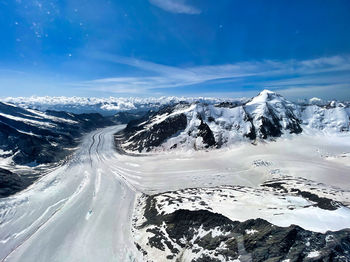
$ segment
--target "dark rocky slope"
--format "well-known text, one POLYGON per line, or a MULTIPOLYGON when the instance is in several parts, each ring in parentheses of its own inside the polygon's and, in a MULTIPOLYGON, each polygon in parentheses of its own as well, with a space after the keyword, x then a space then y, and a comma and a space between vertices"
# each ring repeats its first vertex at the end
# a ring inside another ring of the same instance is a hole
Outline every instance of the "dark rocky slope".
POLYGON ((143 212, 144 218, 142 223, 137 222, 135 217, 134 224, 139 223, 135 230, 146 230, 148 237, 146 248, 136 242, 136 245, 146 258, 152 260, 148 255, 149 249, 156 249, 167 254, 166 261, 180 261, 184 258, 198 262, 210 261, 214 262, 225 261, 254 261, 258 262, 271 261, 350 261, 350 228, 334 232, 318 233, 307 230, 295 225, 284 227, 276 226, 262 219, 251 219, 243 222, 233 221, 223 215, 206 210, 195 210, 179 209, 169 214, 159 213, 157 209, 157 203, 152 196, 145 196, 146 204, 143 212))

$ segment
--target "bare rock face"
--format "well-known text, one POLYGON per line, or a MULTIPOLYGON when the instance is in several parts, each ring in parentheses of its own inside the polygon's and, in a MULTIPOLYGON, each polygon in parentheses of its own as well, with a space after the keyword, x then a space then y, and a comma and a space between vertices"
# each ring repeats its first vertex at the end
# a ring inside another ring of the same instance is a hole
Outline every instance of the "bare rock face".
POLYGON ((2 168, 0 168, 0 198, 9 196, 15 192, 18 192, 24 189, 32 183, 35 179, 35 177, 31 176, 21 176, 14 173, 6 169, 2 168))
POLYGON ((201 122, 199 126, 198 125, 198 130, 197 137, 201 137, 203 139, 203 143, 204 143, 206 148, 214 146, 216 143, 213 133, 208 125, 201 119, 200 118, 201 122))

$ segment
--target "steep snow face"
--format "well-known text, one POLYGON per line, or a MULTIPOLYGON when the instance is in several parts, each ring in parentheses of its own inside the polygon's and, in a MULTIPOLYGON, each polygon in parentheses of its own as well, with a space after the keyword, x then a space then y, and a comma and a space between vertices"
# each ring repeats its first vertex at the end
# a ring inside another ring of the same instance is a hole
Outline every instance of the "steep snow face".
POLYGON ((301 113, 302 120, 304 125, 308 126, 310 128, 318 130, 322 130, 328 133, 340 132, 349 131, 349 118, 350 114, 349 108, 345 108, 344 106, 337 106, 330 108, 320 107, 316 105, 312 105, 306 107, 301 113))
POLYGON ((192 110, 185 113, 187 120, 187 126, 178 136, 169 138, 162 146, 164 150, 174 147, 185 149, 191 148, 200 149, 204 149, 209 147, 218 145, 219 146, 236 141, 245 140, 247 135, 252 128, 252 123, 247 120, 249 117, 242 106, 232 108, 218 107, 212 105, 196 104, 191 106, 192 110))
POLYGON ((247 101, 246 105, 251 105, 264 103, 269 102, 278 103, 276 102, 286 101, 282 96, 274 92, 264 89, 266 90, 261 91, 257 96, 253 98, 248 102, 247 101))
POLYGON ((257 130, 257 136, 261 138, 265 139, 269 137, 275 137, 280 136, 283 132, 283 130, 287 130, 291 133, 299 133, 302 131, 300 126, 300 122, 295 114, 297 114, 297 106, 290 102, 280 95, 275 93, 268 90, 264 90, 257 96, 252 99, 252 100, 245 104, 245 109, 251 117, 254 125, 257 130))
POLYGON ((326 106, 308 105, 301 105, 290 102, 280 95, 265 89, 257 96, 244 103, 234 103, 230 102, 215 104, 195 103, 191 104, 183 103, 173 106, 168 106, 143 118, 142 121, 130 123, 124 134, 122 145, 126 150, 136 150, 140 152, 155 150, 166 150, 175 148, 184 150, 191 149, 205 149, 209 147, 219 147, 233 144, 240 141, 260 140, 300 133, 304 130, 323 133, 349 131, 349 109, 343 103, 330 103, 326 106), (168 135, 162 132, 161 123, 166 121, 172 130, 168 135), (147 138, 157 142, 148 147, 147 138), (180 124, 177 115, 182 115, 180 124))

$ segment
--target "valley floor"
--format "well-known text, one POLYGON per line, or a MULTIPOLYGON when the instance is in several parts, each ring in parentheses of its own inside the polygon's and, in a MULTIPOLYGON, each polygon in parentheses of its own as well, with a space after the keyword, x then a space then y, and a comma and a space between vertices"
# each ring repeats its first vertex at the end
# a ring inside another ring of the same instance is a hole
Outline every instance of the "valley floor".
POLYGON ((13 196, 0 200, 0 261, 93 261, 128 261, 141 260, 134 256, 138 254, 130 232, 130 224, 135 196, 135 191, 120 176, 118 172, 119 159, 114 150, 113 141, 113 134, 124 127, 118 126, 96 131, 85 137, 84 141, 80 148, 70 162, 48 174, 25 190, 13 196))
MULTIPOLYGON (((147 244, 152 235, 142 223, 147 220, 143 201, 152 196, 153 200, 162 203, 153 210, 165 216, 179 210, 198 211, 204 210, 221 214, 233 221, 244 221, 261 217, 273 225, 285 227, 295 223, 308 230, 324 233, 328 230, 338 230, 350 227, 350 191, 350 135, 329 137, 301 135, 266 143, 252 144, 238 144, 234 147, 206 152, 202 151, 175 152, 134 157, 117 153, 114 148, 113 135, 124 126, 115 126, 96 131, 85 137, 82 145, 70 162, 48 174, 24 191, 10 197, 0 199, 0 261, 142 261, 146 258, 157 261, 161 256, 162 252, 147 244), (308 214, 315 215, 308 222, 308 214), (140 251, 149 253, 144 258, 140 251), (196 201, 191 200, 193 196, 199 197, 196 201), (275 219, 277 213, 283 216, 275 219)), ((310 253, 310 256, 318 257, 316 253, 310 253)), ((166 258, 172 260, 176 256, 166 258)))

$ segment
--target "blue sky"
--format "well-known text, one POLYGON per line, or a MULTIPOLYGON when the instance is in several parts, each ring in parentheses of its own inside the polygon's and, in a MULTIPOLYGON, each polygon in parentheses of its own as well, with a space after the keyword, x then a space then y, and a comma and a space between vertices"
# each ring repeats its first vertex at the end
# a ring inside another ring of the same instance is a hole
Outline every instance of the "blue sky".
POLYGON ((350 99, 350 0, 296 0, 292 1, 276 0, 245 1, 241 0, 125 0, 118 1, 100 0, 68 0, 62 1, 20 0, 0 0, 0 97, 13 96, 49 95, 54 96, 161 96, 165 95, 188 96, 212 96, 227 97, 250 96, 265 88, 277 91, 291 98, 316 96, 327 99, 350 99))

